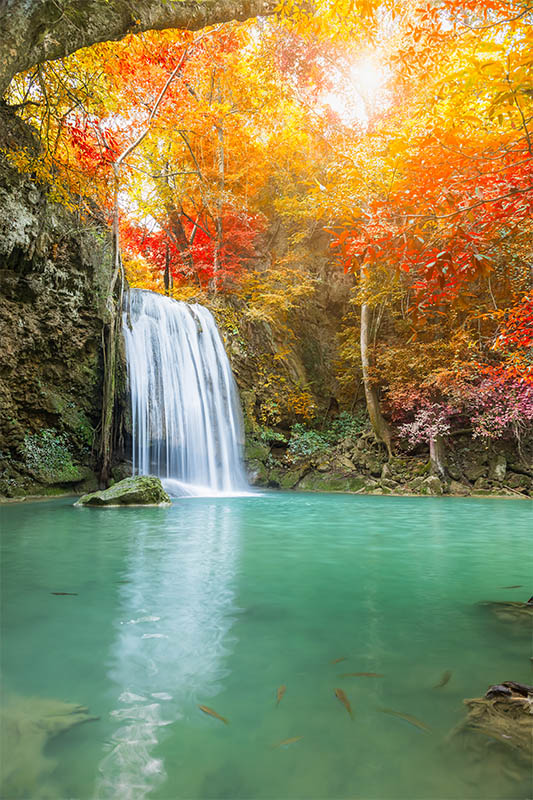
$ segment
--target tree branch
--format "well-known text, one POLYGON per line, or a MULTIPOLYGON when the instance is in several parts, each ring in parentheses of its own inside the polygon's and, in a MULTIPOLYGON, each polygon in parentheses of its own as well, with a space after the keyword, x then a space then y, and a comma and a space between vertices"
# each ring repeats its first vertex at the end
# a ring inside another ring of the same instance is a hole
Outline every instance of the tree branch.
POLYGON ((276 0, 159 0, 106 0, 58 0, 54 5, 47 0, 2 0, 0 14, 0 96, 4 94, 13 76, 40 63, 65 57, 79 49, 99 42, 118 40, 129 34, 152 30, 178 29, 187 30, 198 30, 217 23, 273 14, 277 5, 276 0))

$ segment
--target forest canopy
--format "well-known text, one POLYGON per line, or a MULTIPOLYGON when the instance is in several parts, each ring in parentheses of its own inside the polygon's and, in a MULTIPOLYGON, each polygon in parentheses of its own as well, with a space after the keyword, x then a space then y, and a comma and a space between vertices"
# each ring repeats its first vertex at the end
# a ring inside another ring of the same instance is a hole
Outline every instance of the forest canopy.
MULTIPOLYGON (((341 326, 338 374, 343 403, 349 405, 362 378, 369 415, 378 437, 391 448, 391 425, 411 447, 466 428, 480 437, 523 436, 533 422, 532 356, 533 332, 533 131, 533 6, 525 0, 407 0, 319 0, 313 2, 285 0, 276 9, 268 4, 233 6, 177 30, 176 3, 139 3, 138 17, 105 28, 105 16, 121 3, 100 4, 99 32, 92 43, 79 33, 64 50, 51 45, 11 64, 18 72, 7 89, 6 102, 39 133, 39 153, 21 148, 7 154, 15 165, 48 185, 51 196, 85 218, 102 214, 116 234, 129 283, 184 298, 208 299, 228 293, 243 298, 252 313, 275 324, 316 290, 316 277, 302 253, 319 230, 328 241, 331 274, 350 280, 351 304, 341 326), (284 253, 272 253, 271 243, 280 225, 287 235, 284 253), (148 6, 159 7, 158 25, 148 6)), ((57 25, 89 30, 73 16, 72 3, 56 2, 57 25)), ((303 404, 295 418, 307 420, 312 411, 303 404)))

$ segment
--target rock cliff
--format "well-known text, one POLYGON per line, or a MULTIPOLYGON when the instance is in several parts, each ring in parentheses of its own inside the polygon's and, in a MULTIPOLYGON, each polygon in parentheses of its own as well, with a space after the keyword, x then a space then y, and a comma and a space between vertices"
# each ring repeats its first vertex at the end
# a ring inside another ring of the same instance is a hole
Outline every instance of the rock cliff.
MULTIPOLYGON (((82 482, 91 474, 93 434, 98 423, 101 391, 101 338, 105 315, 103 300, 109 282, 111 247, 105 227, 97 218, 87 219, 49 199, 46 188, 37 184, 30 175, 20 174, 0 152, 0 458, 0 495, 14 496, 64 490, 82 482)), ((2 110, 0 124, 0 151, 8 150, 13 140, 24 140, 28 147, 35 147, 28 130, 2 110)))

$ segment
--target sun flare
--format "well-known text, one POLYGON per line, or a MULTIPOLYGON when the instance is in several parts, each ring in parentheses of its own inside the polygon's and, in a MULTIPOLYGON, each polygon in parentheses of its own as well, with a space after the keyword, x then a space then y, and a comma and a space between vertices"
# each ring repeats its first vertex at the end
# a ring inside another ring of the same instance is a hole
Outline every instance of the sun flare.
POLYGON ((386 96, 385 89, 389 76, 386 69, 381 65, 377 56, 372 54, 363 57, 345 68, 337 70, 338 75, 337 82, 338 88, 326 94, 323 99, 324 103, 339 115, 342 121, 347 124, 358 122, 366 125, 377 109, 386 105, 386 96))

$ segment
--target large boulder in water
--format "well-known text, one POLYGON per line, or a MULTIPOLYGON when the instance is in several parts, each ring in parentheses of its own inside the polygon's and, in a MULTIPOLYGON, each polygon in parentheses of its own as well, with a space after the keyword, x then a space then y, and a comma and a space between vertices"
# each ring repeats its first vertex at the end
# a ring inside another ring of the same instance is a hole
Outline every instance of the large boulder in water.
POLYGON ((170 497, 165 491, 159 478, 154 476, 134 476, 125 479, 115 484, 110 488, 82 496, 74 505, 79 506, 93 506, 97 507, 108 506, 162 506, 171 504, 170 497))

